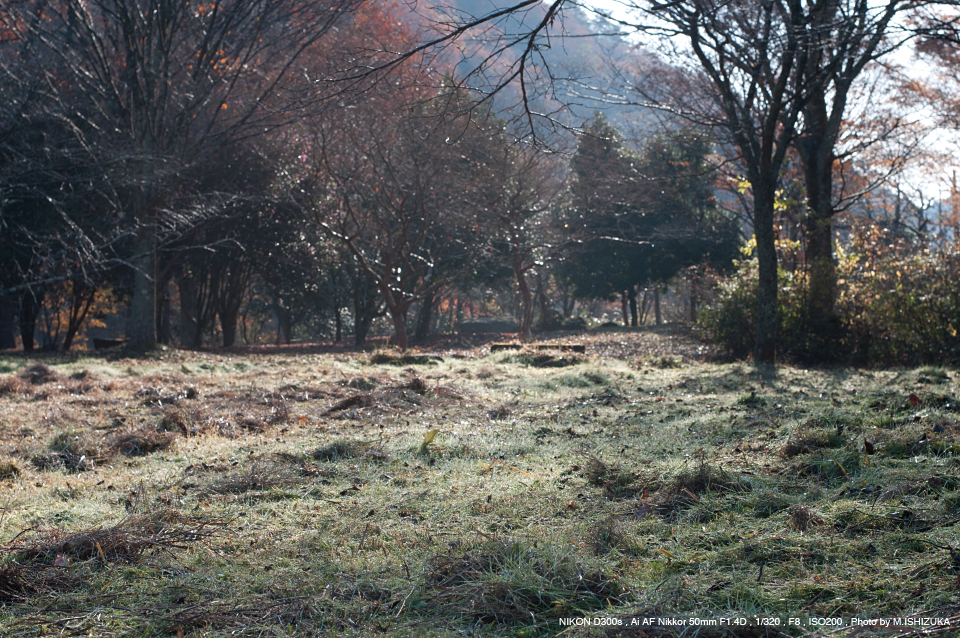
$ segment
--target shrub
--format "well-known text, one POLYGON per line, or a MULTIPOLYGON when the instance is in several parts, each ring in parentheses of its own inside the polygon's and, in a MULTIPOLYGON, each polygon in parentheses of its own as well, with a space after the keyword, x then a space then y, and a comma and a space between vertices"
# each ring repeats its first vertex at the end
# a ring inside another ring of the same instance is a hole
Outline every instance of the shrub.
POLYGON ((849 345, 856 359, 863 362, 911 365, 926 363, 960 363, 960 288, 956 285, 960 278, 960 249, 955 245, 951 248, 918 247, 907 242, 886 240, 875 227, 860 233, 849 251, 840 253, 837 310, 847 329, 849 345))
MULTIPOLYGON (((891 240, 876 225, 856 228, 848 248, 838 248, 836 322, 830 326, 811 325, 806 316, 806 278, 802 271, 791 273, 780 268, 778 306, 778 351, 789 358, 820 361, 840 360, 868 364, 904 365, 960 363, 960 289, 955 283, 960 280, 960 251, 956 246, 936 249, 901 240, 891 240)), ((715 302, 699 311, 698 328, 701 335, 720 345, 730 357, 741 358, 749 355, 753 347, 757 290, 757 264, 749 245, 744 251, 747 258, 737 262, 737 270, 732 276, 720 282, 715 302)), ((791 249, 783 241, 780 249, 791 249)))

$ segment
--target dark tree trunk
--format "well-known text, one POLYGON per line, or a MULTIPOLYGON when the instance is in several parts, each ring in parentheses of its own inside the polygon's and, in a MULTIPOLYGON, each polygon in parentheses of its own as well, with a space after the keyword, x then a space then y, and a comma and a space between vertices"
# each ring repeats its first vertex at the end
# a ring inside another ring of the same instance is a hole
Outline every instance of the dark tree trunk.
MULTIPOLYGON (((275 304, 275 312, 277 319, 277 340, 276 342, 278 346, 284 343, 291 344, 293 337, 293 315, 289 308, 285 308, 278 297, 275 304)), ((226 331, 223 332, 226 336, 226 331)))
POLYGON ((515 257, 514 264, 514 270, 518 285, 518 290, 520 297, 520 337, 521 341, 531 341, 533 338, 532 332, 533 312, 533 298, 525 272, 515 257))
POLYGON ((629 327, 628 293, 625 289, 621 294, 621 310, 624 327, 629 327))
POLYGON ((636 286, 629 289, 629 300, 631 323, 630 325, 635 328, 638 327, 637 297, 636 286))
POLYGON ((759 363, 774 363, 776 354, 778 316, 777 307, 778 290, 777 271, 777 259, 774 228, 774 214, 775 192, 774 179, 767 185, 754 185, 754 224, 757 246, 758 270, 757 322, 754 352, 755 361, 759 363))
POLYGON ((342 341, 343 322, 342 317, 342 308, 338 305, 335 310, 335 341, 338 343, 342 341))
POLYGON ((16 348, 15 333, 15 324, 16 310, 13 303, 13 299, 7 295, 0 298, 0 350, 11 349, 16 348))
POLYGON ((220 320, 222 332, 223 346, 226 348, 235 345, 237 334, 237 323, 240 309, 231 307, 223 309, 218 313, 220 320))
POLYGON ((699 283, 696 274, 691 274, 689 286, 690 304, 690 319, 691 323, 696 323, 698 310, 698 293, 699 291, 698 287, 699 283))
POLYGON ((34 350, 35 344, 35 338, 36 324, 41 308, 43 295, 43 291, 37 292, 30 290, 26 290, 21 297, 19 317, 19 326, 24 352, 30 352, 34 350))
POLYGON ((62 351, 68 351, 71 347, 74 340, 79 329, 86 317, 97 291, 95 287, 90 286, 77 282, 73 282, 73 287, 67 329, 62 346, 62 351))
POLYGON ((421 303, 418 313, 415 334, 416 341, 421 342, 428 338, 430 334, 431 325, 433 314, 436 293, 430 293, 421 303))
POLYGON ((808 213, 803 222, 806 245, 805 253, 808 279, 807 316, 811 330, 821 332, 827 329, 833 317, 837 286, 836 268, 832 250, 832 219, 834 212, 832 197, 834 155, 832 140, 826 139, 827 117, 826 108, 822 97, 814 100, 804 111, 805 131, 797 145, 804 171, 808 213))
POLYGON ((645 288, 642 300, 640 305, 639 320, 639 325, 641 326, 645 325, 647 314, 649 302, 649 288, 645 288))
POLYGON ((168 344, 172 342, 171 321, 171 298, 169 286, 170 280, 170 275, 168 274, 163 277, 158 286, 158 293, 159 301, 157 309, 156 325, 158 341, 160 343, 168 344))
POLYGON ((662 325, 662 319, 660 303, 660 295, 659 288, 655 286, 654 291, 654 300, 655 322, 657 326, 662 325))
POLYGON ((354 339, 356 347, 362 347, 369 332, 373 320, 377 315, 377 290, 369 276, 358 270, 353 278, 354 282, 354 339))
POLYGON ((406 309, 398 306, 391 308, 388 306, 389 313, 394 326, 396 343, 397 347, 403 352, 408 348, 406 309))
POLYGON ((191 347, 195 345, 197 335, 199 331, 196 316, 196 288, 193 277, 183 274, 176 279, 179 293, 180 307, 180 333, 179 340, 182 347, 191 347))
POLYGON ((128 320, 128 336, 130 346, 139 349, 152 348, 156 343, 156 257, 155 253, 156 243, 156 236, 154 224, 148 221, 144 221, 135 245, 136 256, 131 260, 134 270, 134 287, 130 305, 130 312, 128 320))

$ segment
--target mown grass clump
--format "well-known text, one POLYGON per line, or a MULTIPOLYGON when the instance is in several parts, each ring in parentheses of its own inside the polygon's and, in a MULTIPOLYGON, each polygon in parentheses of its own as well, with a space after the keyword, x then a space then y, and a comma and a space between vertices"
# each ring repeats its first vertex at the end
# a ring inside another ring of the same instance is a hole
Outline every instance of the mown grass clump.
POLYGON ((36 454, 31 458, 31 463, 40 470, 65 469, 72 471, 85 471, 92 470, 100 462, 109 457, 109 452, 102 443, 92 435, 82 430, 66 430, 57 433, 48 442, 47 451, 36 454))
POLYGON ((522 351, 522 352, 504 355, 498 359, 498 362, 504 364, 515 364, 529 367, 546 368, 562 368, 580 364, 584 362, 585 358, 581 356, 573 355, 557 355, 547 354, 535 351, 522 351))
POLYGON ((352 440, 339 440, 308 453, 310 457, 317 461, 334 462, 342 460, 360 458, 381 461, 387 460, 388 457, 380 446, 367 442, 352 440))
POLYGON ((529 541, 489 538, 454 552, 434 554, 426 560, 427 569, 424 596, 430 607, 444 617, 474 623, 497 623, 503 625, 519 623, 555 623, 555 618, 573 613, 596 610, 617 602, 624 592, 617 580, 597 569, 584 566, 570 553, 553 546, 533 546, 529 541))
POLYGON ((589 484, 603 488, 606 497, 612 499, 620 499, 632 496, 644 488, 635 483, 637 476, 632 472, 612 463, 607 463, 595 456, 589 455, 584 463, 584 474, 589 484))
POLYGON ((0 480, 7 480, 16 478, 22 475, 22 471, 16 463, 12 461, 4 461, 0 463, 0 480))
POLYGON ((443 361, 441 357, 434 355, 396 354, 382 351, 372 354, 367 361, 371 365, 387 365, 394 366, 417 365, 437 365, 443 361))

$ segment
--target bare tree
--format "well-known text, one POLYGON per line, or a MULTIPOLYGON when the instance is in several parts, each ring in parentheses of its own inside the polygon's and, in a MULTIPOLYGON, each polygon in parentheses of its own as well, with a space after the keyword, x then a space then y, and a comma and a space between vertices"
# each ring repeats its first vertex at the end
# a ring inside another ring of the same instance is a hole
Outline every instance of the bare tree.
POLYGON ((1 27, 11 34, 2 62, 4 75, 13 82, 35 86, 38 105, 66 126, 88 154, 88 162, 112 173, 112 206, 123 214, 135 237, 129 262, 135 273, 130 316, 130 344, 146 348, 155 342, 156 256, 159 224, 172 195, 183 195, 190 190, 190 169, 200 158, 223 144, 283 123, 303 104, 302 92, 315 89, 302 81, 298 66, 361 0, 279 0, 195 3, 172 0, 82 0, 28 1, 0 0, 1 27))
POLYGON ((404 114, 393 116, 375 109, 375 117, 360 114, 360 109, 338 122, 321 121, 305 141, 303 159, 311 154, 304 177, 292 190, 308 195, 303 201, 319 228, 346 248, 379 289, 393 323, 398 347, 407 348, 407 311, 416 302, 429 298, 434 292, 456 280, 472 265, 473 257, 485 248, 489 217, 479 186, 485 183, 481 176, 490 172, 491 154, 483 149, 489 137, 500 134, 493 122, 476 121, 460 102, 469 98, 459 91, 423 103, 404 114))

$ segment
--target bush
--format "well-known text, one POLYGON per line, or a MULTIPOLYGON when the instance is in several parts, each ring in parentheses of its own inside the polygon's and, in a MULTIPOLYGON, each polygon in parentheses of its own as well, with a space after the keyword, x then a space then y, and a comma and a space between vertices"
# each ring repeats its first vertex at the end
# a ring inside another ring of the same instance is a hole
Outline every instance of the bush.
MULTIPOLYGON (((800 271, 793 273, 780 269, 778 350, 783 356, 803 360, 853 362, 867 364, 960 364, 960 287, 960 251, 957 247, 937 249, 922 247, 904 240, 890 240, 878 227, 862 227, 855 230, 852 241, 847 249, 838 248, 836 324, 828 326, 809 324, 805 311, 807 290, 805 275, 800 271)), ((752 245, 744 249, 747 258, 737 262, 737 272, 720 282, 715 302, 699 311, 698 328, 701 335, 722 346, 728 355, 738 358, 747 357, 753 349, 757 290, 757 261, 750 255, 752 245)), ((782 241, 781 250, 796 248, 782 241)))
MULTIPOLYGON (((754 240, 741 250, 747 258, 734 262, 737 269, 733 275, 719 282, 714 302, 699 310, 697 328, 701 335, 723 347, 727 355, 736 358, 745 358, 753 351, 756 326, 756 314, 758 287, 758 274, 757 259, 751 255, 756 244, 754 240)), ((791 273, 779 267, 778 272, 779 293, 778 298, 778 312, 780 320, 778 331, 778 350, 782 353, 798 353, 821 348, 819 343, 808 343, 811 335, 802 327, 806 288, 804 279, 800 273, 791 273)), ((785 242, 777 242, 782 251, 796 248, 785 242)))
POLYGON ((865 362, 910 365, 929 363, 957 365, 960 361, 960 289, 957 284, 960 279, 960 249, 955 245, 951 248, 936 249, 915 246, 903 241, 889 242, 874 228, 860 235, 847 253, 840 252, 837 310, 849 333, 849 345, 856 360, 865 362))

